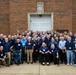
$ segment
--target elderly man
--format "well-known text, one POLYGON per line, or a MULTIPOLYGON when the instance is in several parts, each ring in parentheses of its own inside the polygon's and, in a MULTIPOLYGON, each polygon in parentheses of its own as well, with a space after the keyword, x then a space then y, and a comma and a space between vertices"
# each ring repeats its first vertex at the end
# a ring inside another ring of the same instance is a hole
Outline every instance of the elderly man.
POLYGON ((45 62, 48 66, 49 64, 49 56, 48 55, 49 51, 47 46, 45 42, 43 42, 41 47, 40 48, 40 54, 41 64, 44 65, 45 65, 45 62))
POLYGON ((23 35, 20 41, 22 45, 22 64, 25 59, 26 61, 25 57, 26 58, 25 54, 26 56, 25 49, 26 43, 27 41, 25 37, 23 35))
POLYGON ((0 66, 1 68, 1 64, 5 64, 5 53, 3 51, 3 46, 0 46, 0 66))
POLYGON ((11 46, 11 42, 9 42, 8 38, 5 38, 5 41, 3 46, 4 48, 4 50, 3 50, 8 58, 9 58, 9 64, 10 66, 11 58, 11 48, 10 50, 11 46))
POLYGON ((64 36, 62 36, 61 38, 60 36, 59 47, 59 53, 61 64, 64 63, 66 64, 66 54, 65 49, 66 39, 65 41, 64 36))
POLYGON ((14 60, 17 65, 19 65, 21 62, 22 48, 22 44, 20 43, 20 39, 17 39, 15 44, 14 45, 14 60))
POLYGON ((0 46, 3 46, 4 42, 4 38, 2 37, 5 35, 1 34, 0 35, 0 46))
POLYGON ((38 50, 38 46, 36 37, 34 37, 33 40, 33 48, 34 46, 33 51, 34 49, 33 54, 33 60, 36 64, 36 62, 38 58, 38 53, 39 55, 38 50))
POLYGON ((2 65, 5 65, 6 63, 6 66, 9 66, 9 59, 5 54, 5 52, 3 52, 3 46, 0 46, 0 68, 2 63, 2 65))
POLYGON ((72 65, 73 59, 73 41, 72 43, 71 38, 72 37, 68 36, 67 41, 65 45, 66 49, 67 61, 67 65, 72 65))
POLYGON ((29 61, 32 65, 33 63, 33 57, 32 59, 33 55, 33 40, 32 42, 31 37, 28 37, 25 48, 26 48, 27 54, 27 64, 29 64, 29 61), (29 58, 30 56, 30 60, 29 58))
POLYGON ((76 66, 76 37, 75 40, 73 44, 74 56, 74 66, 76 66))
POLYGON ((49 51, 50 57, 52 62, 53 60, 54 64, 58 64, 59 66, 59 57, 58 48, 55 47, 55 45, 52 45, 49 51))

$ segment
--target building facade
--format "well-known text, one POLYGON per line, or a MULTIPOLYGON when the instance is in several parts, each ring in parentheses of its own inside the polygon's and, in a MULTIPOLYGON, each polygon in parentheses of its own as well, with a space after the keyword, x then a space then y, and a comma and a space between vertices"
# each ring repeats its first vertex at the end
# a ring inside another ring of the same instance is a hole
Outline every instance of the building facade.
POLYGON ((43 31, 48 29, 49 30, 66 31, 64 30, 68 31, 72 31, 74 34, 76 31, 76 0, 0 0, 0 33, 9 34, 15 34, 17 31, 18 30, 21 32, 28 30, 32 30, 36 31, 37 29, 40 30, 38 29, 42 30, 43 28, 43 31), (40 5, 42 6, 38 7, 40 4, 41 3, 43 3, 40 5), (39 3, 39 5, 37 4, 39 3))

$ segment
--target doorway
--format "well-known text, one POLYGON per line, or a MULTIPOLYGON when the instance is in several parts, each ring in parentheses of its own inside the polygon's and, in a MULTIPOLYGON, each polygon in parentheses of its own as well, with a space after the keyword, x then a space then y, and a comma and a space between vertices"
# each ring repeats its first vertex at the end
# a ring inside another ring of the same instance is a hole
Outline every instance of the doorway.
POLYGON ((38 31, 46 31, 53 30, 53 15, 51 14, 31 14, 29 15, 28 24, 28 28, 29 30, 38 31))

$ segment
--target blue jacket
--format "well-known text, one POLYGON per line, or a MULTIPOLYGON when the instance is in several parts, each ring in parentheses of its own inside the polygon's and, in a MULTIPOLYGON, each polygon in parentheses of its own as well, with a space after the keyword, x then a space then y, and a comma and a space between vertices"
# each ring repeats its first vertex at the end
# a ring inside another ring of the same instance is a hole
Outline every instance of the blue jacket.
POLYGON ((4 58, 5 54, 3 51, 0 51, 0 58, 4 58))
POLYGON ((76 50, 76 42, 74 42, 73 45, 73 50, 76 50))
POLYGON ((48 52, 48 47, 45 47, 41 46, 40 48, 41 52, 45 52, 43 53, 48 52))
POLYGON ((20 51, 21 48, 22 50, 22 45, 19 41, 19 43, 16 42, 14 45, 14 50, 16 51, 20 51))
POLYGON ((16 41, 15 39, 10 40, 13 42, 11 44, 13 47, 16 41))
POLYGON ((2 51, 6 52, 10 52, 11 42, 6 42, 8 43, 5 42, 3 46, 4 48, 4 50, 2 51))
POLYGON ((26 49, 32 49, 33 45, 33 41, 29 41, 31 42, 27 41, 26 45, 26 49))
POLYGON ((48 47, 49 47, 49 46, 51 39, 47 39, 46 37, 45 41, 48 47))
POLYGON ((38 50, 39 50, 42 44, 41 40, 38 41, 37 39, 37 46, 38 50))
POLYGON ((34 51, 38 50, 38 46, 37 41, 33 41, 33 43, 34 51))
POLYGON ((27 40, 25 39, 23 40, 22 38, 20 41, 22 45, 22 47, 25 47, 27 42, 27 40))
POLYGON ((67 51, 68 50, 73 50, 73 42, 72 41, 70 42, 67 41, 65 45, 67 51))
POLYGON ((46 41, 46 39, 42 40, 41 38, 41 45, 43 42, 47 44, 46 41))
POLYGON ((71 37, 71 41, 74 41, 74 36, 69 36, 71 37))
POLYGON ((50 51, 54 57, 55 56, 56 56, 58 52, 58 49, 57 48, 53 49, 51 47, 50 51))
POLYGON ((0 39, 0 46, 3 46, 4 42, 4 39, 0 39))
POLYGON ((56 42, 50 42, 49 46, 50 44, 50 49, 52 45, 55 45, 56 47, 56 42))

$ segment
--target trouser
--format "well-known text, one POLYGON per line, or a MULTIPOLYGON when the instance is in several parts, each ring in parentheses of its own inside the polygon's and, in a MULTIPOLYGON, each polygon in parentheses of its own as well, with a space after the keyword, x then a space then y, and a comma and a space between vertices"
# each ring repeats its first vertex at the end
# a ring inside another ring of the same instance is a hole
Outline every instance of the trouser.
POLYGON ((67 63, 69 64, 73 62, 73 51, 72 50, 68 50, 66 51, 67 59, 67 63))
POLYGON ((0 61, 0 68, 1 66, 1 59, 0 61))
POLYGON ((0 59, 0 64, 1 66, 1 62, 2 62, 0 59))
POLYGON ((6 65, 9 65, 9 58, 7 56, 5 59, 6 65))
POLYGON ((39 62, 40 64, 42 59, 41 58, 41 53, 39 53, 39 62))
POLYGON ((23 64, 23 60, 24 62, 26 60, 25 51, 25 47, 23 47, 22 50, 22 54, 21 59, 23 64))
POLYGON ((49 54, 49 61, 50 63, 53 62, 53 55, 51 54, 49 54))
POLYGON ((33 55, 34 62, 36 62, 38 58, 38 54, 39 54, 37 50, 37 52, 35 51, 34 50, 33 55))
POLYGON ((16 64, 20 64, 21 62, 21 58, 22 52, 18 51, 14 51, 14 61, 16 64))
POLYGON ((58 57, 51 55, 53 54, 49 54, 50 56, 49 55, 50 59, 49 62, 52 63, 50 62, 54 62, 54 64, 58 64, 59 66, 59 58, 56 58, 58 57))
POLYGON ((74 64, 76 64, 76 51, 74 54, 74 64))
POLYGON ((32 59, 33 55, 33 50, 31 49, 28 50, 27 48, 27 62, 33 62, 33 57, 32 59), (29 60, 29 58, 30 58, 30 59, 29 60))
POLYGON ((54 64, 58 64, 59 66, 59 58, 56 58, 56 55, 54 58, 53 56, 54 64))
POLYGON ((9 65, 9 58, 7 56, 4 60, 4 62, 1 61, 3 60, 0 60, 0 65, 3 64, 9 65))
POLYGON ((60 48, 59 53, 59 55, 61 63, 65 62, 64 63, 66 64, 67 60, 66 59, 66 54, 65 50, 61 50, 60 48))
POLYGON ((11 54, 11 65, 13 65, 14 58, 13 57, 13 51, 11 54))
POLYGON ((9 59, 9 65, 11 61, 11 52, 6 52, 7 59, 8 57, 9 59))
POLYGON ((2 60, 0 60, 0 68, 2 64, 2 60))
POLYGON ((41 63, 45 62, 49 62, 49 57, 48 53, 46 54, 42 54, 41 52, 40 57, 40 61, 41 63))

